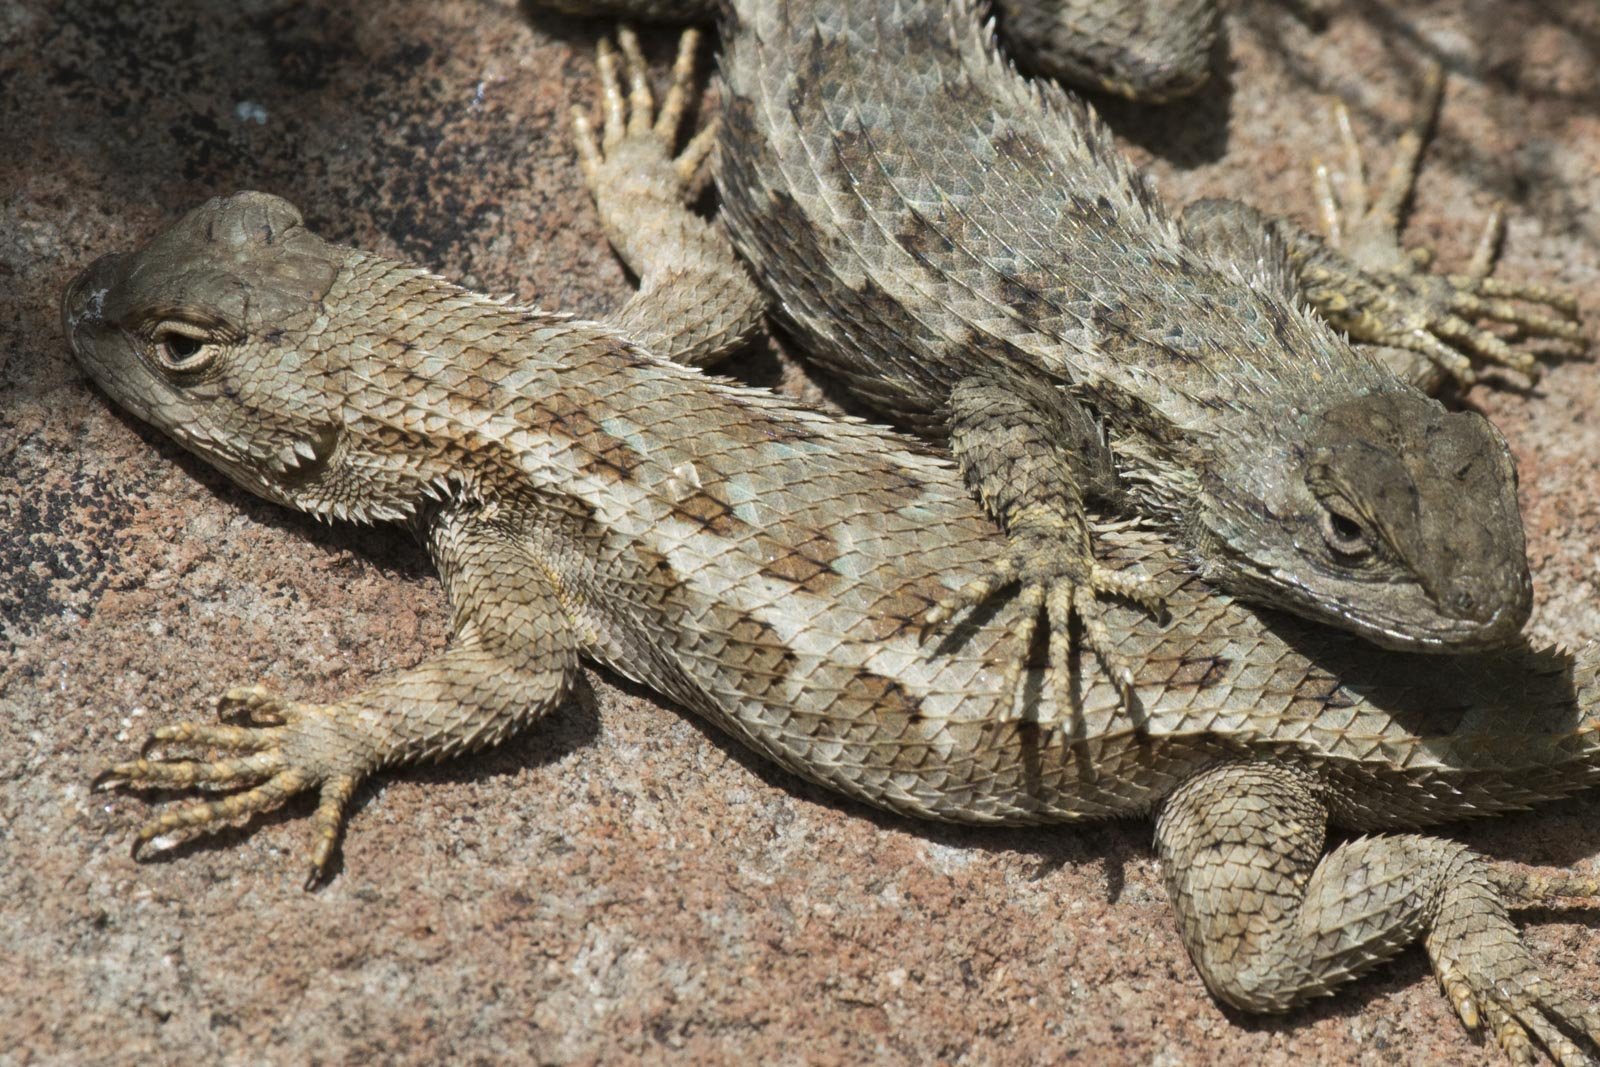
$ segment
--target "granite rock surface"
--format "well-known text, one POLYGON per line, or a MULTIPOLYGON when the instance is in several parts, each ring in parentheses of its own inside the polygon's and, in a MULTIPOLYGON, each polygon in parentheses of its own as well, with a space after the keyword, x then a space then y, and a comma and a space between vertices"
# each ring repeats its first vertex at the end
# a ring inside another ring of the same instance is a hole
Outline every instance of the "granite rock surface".
MULTIPOLYGON (((493 753, 382 777, 361 791, 332 883, 302 892, 309 802, 141 865, 127 851, 148 799, 87 790, 99 765, 132 752, 153 725, 209 715, 212 698, 232 684, 262 681, 302 700, 331 699, 442 644, 444 603, 424 557, 400 533, 326 527, 255 500, 113 408, 85 383, 61 340, 56 301, 69 278, 96 255, 134 242, 206 197, 252 187, 289 197, 324 235, 418 261, 466 284, 579 314, 609 311, 629 292, 579 181, 565 126, 568 105, 592 101, 592 46, 604 26, 494 2, 161 4, 20 0, 0 5, 0 748, 0 1063, 457 1061, 879 1063, 1476 1063, 1499 1055, 1460 1028, 1415 950, 1337 996, 1278 1020, 1239 1016, 1210 1000, 1183 952, 1143 824, 1003 832, 921 826, 843 802, 761 763, 649 694, 597 671, 563 711, 493 753)), ((1403 6, 1344 0, 1301 6, 1241 0, 1229 13, 1217 84, 1197 101, 1153 112, 1107 102, 1108 117, 1173 201, 1227 194, 1311 220, 1310 158, 1336 156, 1326 98, 1346 98, 1375 165, 1407 117, 1430 58, 1452 74, 1409 235, 1462 263, 1492 202, 1505 199, 1512 219, 1502 272, 1573 288, 1600 333, 1600 8, 1583 0, 1447 0, 1403 6)), ((1475 390, 1464 399, 1500 423, 1519 459, 1541 640, 1600 641, 1600 365, 1577 360, 1553 368, 1535 392, 1475 390)), ((1495 857, 1594 869, 1600 852, 1600 797, 1457 831, 1495 857)), ((1579 990, 1596 989, 1600 912, 1534 912, 1526 929, 1539 955, 1579 990)), ((815 394, 801 370, 769 350, 733 369, 751 381, 815 394)), ((671 34, 653 34, 653 56, 670 55, 671 34)))

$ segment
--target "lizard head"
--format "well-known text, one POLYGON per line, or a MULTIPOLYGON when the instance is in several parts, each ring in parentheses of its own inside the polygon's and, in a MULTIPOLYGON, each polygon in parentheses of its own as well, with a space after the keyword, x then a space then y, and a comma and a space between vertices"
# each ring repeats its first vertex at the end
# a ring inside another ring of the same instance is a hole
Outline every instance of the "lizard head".
POLYGON ((307 487, 328 482, 343 441, 340 390, 317 384, 335 373, 317 342, 324 301, 347 254, 304 228, 299 211, 281 198, 246 192, 206 202, 134 252, 108 255, 94 262, 68 286, 62 301, 63 326, 73 354, 91 378, 123 408, 161 430, 253 492, 272 500, 324 514, 360 516, 319 494, 317 505, 308 504, 307 487))
POLYGON ((1269 600, 1289 599, 1295 612, 1354 631, 1382 646, 1403 650, 1444 652, 1504 645, 1515 638, 1531 611, 1531 585, 1525 556, 1513 458, 1503 437, 1490 421, 1474 412, 1452 412, 1421 394, 1397 392, 1368 394, 1287 420, 1271 446, 1234 456, 1228 476, 1247 491, 1206 493, 1210 501, 1227 501, 1206 520, 1213 537, 1242 548, 1238 580, 1224 582, 1269 600))

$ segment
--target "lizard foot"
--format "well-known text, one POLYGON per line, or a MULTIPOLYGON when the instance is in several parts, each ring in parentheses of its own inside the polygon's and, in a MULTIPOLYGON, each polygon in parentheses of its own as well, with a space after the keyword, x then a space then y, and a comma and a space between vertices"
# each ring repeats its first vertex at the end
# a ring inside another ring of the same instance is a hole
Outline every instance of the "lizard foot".
POLYGON ((1600 1045, 1600 1010, 1547 979, 1507 915, 1500 898, 1511 905, 1540 903, 1555 897, 1595 897, 1600 886, 1592 879, 1530 875, 1491 867, 1489 880, 1498 894, 1472 893, 1469 879, 1464 890, 1446 895, 1425 945, 1444 993, 1465 1025, 1476 1032, 1483 1023, 1515 1064, 1534 1064, 1539 1045, 1558 1063, 1566 1066, 1593 1062, 1568 1034, 1582 1035, 1600 1045))
POLYGON ((1059 693, 1070 692, 1072 638, 1070 624, 1074 614, 1082 626, 1082 642, 1091 650, 1116 685, 1124 709, 1134 706, 1134 672, 1126 659, 1118 654, 1101 614, 1099 596, 1111 596, 1135 602, 1157 617, 1165 615, 1165 601, 1148 587, 1148 578, 1104 568, 1086 551, 1073 551, 1061 530, 1025 525, 1013 529, 1006 549, 989 571, 932 607, 924 617, 925 634, 962 611, 979 606, 999 590, 1014 584, 1020 587, 1018 598, 1025 608, 1021 626, 1022 652, 1008 664, 1002 690, 1015 693, 1020 689, 1041 613, 1048 615, 1050 667, 1059 693))
POLYGON ((597 136, 588 116, 578 107, 572 108, 571 119, 583 175, 591 193, 600 199, 605 188, 640 181, 645 175, 674 184, 679 201, 691 202, 699 192, 701 172, 715 142, 718 124, 715 118, 693 136, 678 155, 673 156, 695 87, 695 58, 699 45, 699 32, 690 28, 682 34, 668 89, 657 111, 646 65, 635 32, 623 26, 617 36, 626 70, 626 93, 615 50, 607 37, 599 40, 597 60, 604 107, 603 132, 597 136))
POLYGON ((95 778, 94 788, 242 790, 217 800, 192 802, 166 810, 143 824, 132 848, 136 859, 147 848, 162 852, 199 835, 226 827, 255 814, 276 809, 292 797, 315 788, 321 798, 313 819, 314 844, 307 889, 321 881, 337 842, 348 802, 366 771, 358 752, 337 742, 334 706, 305 705, 286 700, 256 686, 231 689, 217 701, 221 718, 244 717, 251 725, 181 723, 155 728, 140 759, 111 765, 95 778), (163 757, 149 758, 151 747, 159 745, 208 748, 231 754, 218 760, 163 757))
POLYGON ((1492 209, 1470 263, 1462 273, 1426 274, 1433 259, 1431 249, 1402 249, 1399 237, 1402 208, 1412 192, 1423 147, 1442 97, 1442 70, 1436 65, 1429 71, 1414 123, 1400 137, 1391 167, 1375 194, 1370 190, 1346 105, 1335 101, 1333 112, 1345 158, 1342 197, 1337 195, 1327 166, 1318 160, 1314 166, 1317 197, 1329 246, 1348 256, 1348 264, 1328 260, 1306 264, 1305 277, 1321 310, 1358 340, 1418 352, 1464 387, 1475 381, 1477 363, 1507 367, 1536 382, 1542 370, 1534 354, 1512 347, 1504 336, 1476 324, 1475 320, 1502 324, 1519 336, 1558 343, 1569 355, 1581 352, 1588 343, 1576 319, 1578 306, 1573 295, 1535 284, 1514 283, 1490 277, 1504 230, 1504 210, 1498 204, 1492 209))

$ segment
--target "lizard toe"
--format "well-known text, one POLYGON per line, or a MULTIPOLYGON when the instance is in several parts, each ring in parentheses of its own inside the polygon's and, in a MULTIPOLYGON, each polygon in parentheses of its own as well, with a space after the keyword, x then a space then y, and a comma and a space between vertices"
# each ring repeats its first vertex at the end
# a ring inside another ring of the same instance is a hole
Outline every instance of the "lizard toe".
POLYGON ((242 723, 249 726, 280 726, 294 722, 308 710, 308 706, 284 697, 260 685, 232 687, 217 700, 217 714, 225 722, 242 723))
POLYGON ((198 836, 233 825, 258 813, 275 809, 311 784, 307 776, 294 770, 281 770, 264 782, 248 790, 213 800, 195 801, 166 810, 143 824, 136 836, 132 849, 133 858, 138 859, 151 852, 167 851, 198 836))
POLYGON ((281 759, 273 752, 258 752, 251 755, 216 761, 192 759, 140 759, 113 764, 100 773, 95 780, 96 788, 167 789, 184 789, 188 788, 219 789, 254 783, 281 770, 281 759))
POLYGON ((1600 1046, 1600 1012, 1548 979, 1507 914, 1506 902, 1527 903, 1579 887, 1575 880, 1541 878, 1474 867, 1445 891, 1433 929, 1425 942, 1440 983, 1460 1019, 1474 1030, 1481 1019, 1513 1062, 1535 1062, 1539 1048, 1562 1065, 1592 1062, 1573 1039, 1576 1034, 1600 1046), (1480 869, 1486 877, 1474 877, 1480 869))
POLYGON ((170 849, 195 837, 246 821, 254 815, 277 808, 299 793, 317 789, 320 801, 313 817, 309 888, 321 881, 337 847, 349 802, 371 763, 364 747, 350 742, 338 705, 305 705, 281 698, 258 686, 232 689, 218 703, 223 713, 252 718, 254 725, 181 723, 158 727, 150 734, 144 757, 111 765, 95 777, 95 789, 165 789, 231 793, 214 799, 193 800, 170 807, 141 825, 132 847, 135 858, 170 849), (219 760, 150 754, 151 747, 215 750, 237 754, 219 760))
POLYGON ((1008 664, 1002 683, 1006 689, 1020 694, 1041 614, 1047 622, 1050 669, 1059 692, 1070 692, 1076 677, 1072 653, 1078 643, 1088 648, 1117 688, 1122 706, 1130 709, 1134 701, 1134 676, 1130 665, 1117 653, 1105 622, 1102 596, 1131 601, 1160 617, 1165 611, 1164 599, 1149 590, 1145 577, 1104 568, 1062 542, 1056 530, 1036 531, 1026 528, 1014 531, 1005 551, 989 570, 934 606, 924 618, 924 636, 960 612, 978 607, 1007 586, 1017 586, 1016 598, 1021 607, 1017 631, 1018 653, 1008 664), (1074 618, 1080 625, 1076 639, 1072 625, 1074 618))
POLYGON ((572 131, 585 181, 597 198, 608 187, 630 188, 643 180, 675 189, 678 200, 689 202, 696 196, 704 168, 716 139, 717 125, 714 120, 690 139, 680 152, 676 151, 697 86, 695 60, 699 47, 699 31, 687 30, 681 38, 669 86, 658 107, 637 37, 629 28, 619 30, 616 47, 605 37, 598 46, 597 69, 602 99, 601 133, 596 134, 593 121, 577 106, 571 112, 572 131), (622 56, 619 71, 618 50, 622 56))

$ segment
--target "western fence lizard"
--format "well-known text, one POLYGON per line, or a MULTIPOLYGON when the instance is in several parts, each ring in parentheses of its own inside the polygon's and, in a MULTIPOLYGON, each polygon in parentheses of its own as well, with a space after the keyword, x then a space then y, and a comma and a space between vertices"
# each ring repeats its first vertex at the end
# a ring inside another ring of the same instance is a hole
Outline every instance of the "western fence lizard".
MULTIPOLYGON (((1328 826, 1378 832, 1507 810, 1576 791, 1600 777, 1600 659, 1524 649, 1417 660, 1290 617, 1260 614, 1196 581, 1171 547, 1150 532, 1100 530, 1108 559, 1143 568, 1173 611, 1165 628, 1131 607, 1107 607, 1112 654, 1137 665, 1145 719, 1129 724, 1117 689, 1089 670, 1078 685, 1031 666, 1022 680, 1033 714, 1014 716, 1008 669, 1021 657, 1021 602, 994 605, 928 648, 918 630, 928 606, 993 565, 1006 547, 947 462, 884 430, 836 419, 656 358, 612 327, 489 300, 416 268, 319 240, 284 200, 248 192, 202 206, 137 252, 98 260, 63 295, 63 322, 75 357, 118 402, 261 495, 320 516, 409 523, 430 549, 452 603, 454 639, 443 654, 328 706, 297 703, 253 686, 227 691, 220 704, 245 724, 159 726, 152 739, 181 753, 221 749, 221 760, 155 756, 112 766, 104 784, 244 791, 163 811, 138 836, 158 845, 317 793, 312 878, 325 868, 355 788, 375 770, 489 746, 558 705, 586 655, 669 696, 792 771, 852 797, 910 815, 970 823, 1021 824, 1151 815, 1183 936, 1207 985, 1226 1002, 1274 1012, 1337 985, 1421 937, 1457 1011, 1520 1056, 1536 1040, 1564 1059, 1580 1055, 1557 1025, 1600 1037, 1600 1014, 1542 977, 1504 906, 1600 891, 1590 879, 1517 873, 1444 839, 1412 834, 1360 838, 1323 855, 1328 826)), ((714 280, 729 260, 714 231, 683 213, 663 222, 661 205, 684 197, 693 158, 640 175, 638 144, 671 140, 685 77, 652 125, 638 76, 587 158, 597 180, 614 161, 640 186, 641 224, 673 234, 674 260, 651 269, 627 316, 681 316, 657 341, 694 355, 725 344, 754 294, 714 280)))
MULTIPOLYGON (((739 0, 724 7, 722 127, 717 178, 726 221, 788 330, 856 397, 901 426, 948 436, 966 474, 1013 542, 998 566, 930 613, 936 623, 1014 583, 1060 634, 1077 613, 1088 643, 1109 663, 1096 593, 1138 594, 1130 575, 1097 565, 1081 510, 1087 496, 1162 522, 1201 574, 1238 595, 1349 629, 1387 647, 1429 651, 1490 647, 1515 638, 1532 604, 1511 458, 1501 434, 1476 412, 1453 413, 1355 348, 1306 304, 1367 341, 1416 349, 1465 382, 1476 359, 1534 372, 1533 358, 1461 317, 1483 315, 1574 345, 1579 337, 1566 297, 1487 278, 1488 259, 1453 280, 1419 274, 1386 230, 1408 186, 1404 165, 1357 223, 1370 272, 1314 238, 1234 204, 1206 201, 1175 223, 1084 102, 1016 75, 965 0, 739 0), (1009 455, 993 447, 1023 426, 1031 440, 1009 455), (1510 295, 1550 304, 1560 314, 1512 305, 1510 295)), ((1400 152, 1415 162, 1416 136, 1400 152)))

